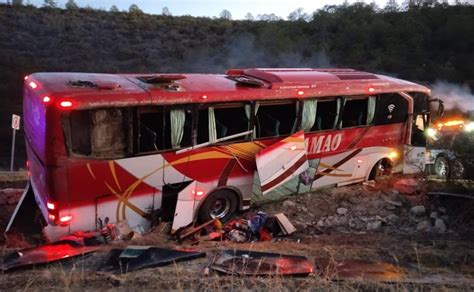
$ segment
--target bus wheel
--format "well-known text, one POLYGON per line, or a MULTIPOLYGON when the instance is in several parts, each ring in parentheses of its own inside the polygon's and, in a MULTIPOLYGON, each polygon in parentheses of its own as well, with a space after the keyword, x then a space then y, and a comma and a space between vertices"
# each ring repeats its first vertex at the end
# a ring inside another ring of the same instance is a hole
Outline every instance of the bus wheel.
POLYGON ((438 156, 435 161, 434 167, 435 173, 440 179, 445 179, 448 177, 449 173, 449 164, 446 158, 441 156, 438 156))
POLYGON ((208 197, 205 200, 199 211, 199 222, 206 222, 213 219, 219 219, 224 222, 225 222, 232 218, 235 214, 237 210, 238 201, 235 193, 229 190, 223 189, 217 191, 213 193, 208 197))
POLYGON ((374 166, 371 171, 369 176, 369 180, 377 180, 382 176, 391 174, 392 168, 392 163, 389 159, 385 158, 380 160, 374 165, 374 166))

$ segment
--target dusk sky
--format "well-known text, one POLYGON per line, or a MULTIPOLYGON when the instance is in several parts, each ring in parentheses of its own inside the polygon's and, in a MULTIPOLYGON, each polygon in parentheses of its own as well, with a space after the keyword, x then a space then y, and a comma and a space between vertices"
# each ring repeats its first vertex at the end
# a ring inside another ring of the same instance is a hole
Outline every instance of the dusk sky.
MULTIPOLYGON (((270 1, 268 0, 164 0, 160 1, 152 0, 103 0, 99 1, 87 0, 74 0, 81 7, 90 6, 96 8, 102 8, 108 10, 112 5, 116 5, 120 10, 127 10, 131 4, 137 4, 144 12, 154 14, 161 14, 163 7, 168 7, 172 15, 208 16, 209 17, 218 16, 223 9, 227 9, 231 12, 233 19, 243 19, 246 13, 250 12, 254 16, 261 14, 269 14, 273 13, 281 17, 286 19, 289 13, 300 7, 303 8, 306 13, 310 13, 326 5, 337 5, 342 4, 344 0, 329 1, 327 0, 295 0, 291 1, 275 0, 270 1)), ((40 7, 43 4, 44 0, 29 0, 30 3, 40 7)), ((388 0, 375 0, 378 6, 384 7, 388 0)), ((59 6, 63 8, 67 0, 56 0, 59 6)), ((3 4, 8 0, 0 0, 3 4)), ((349 4, 357 1, 349 0, 349 4)), ((398 4, 405 0, 398 0, 398 4)), ((28 0, 23 0, 24 3, 28 3, 28 0)), ((372 1, 366 0, 367 3, 372 1)))

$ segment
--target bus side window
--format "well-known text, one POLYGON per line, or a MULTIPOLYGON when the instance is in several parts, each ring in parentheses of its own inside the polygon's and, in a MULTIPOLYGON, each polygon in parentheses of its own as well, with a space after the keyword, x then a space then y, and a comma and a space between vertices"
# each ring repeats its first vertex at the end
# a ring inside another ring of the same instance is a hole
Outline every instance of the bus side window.
POLYGON ((180 107, 172 108, 168 108, 160 107, 143 112, 139 114, 139 126, 140 130, 139 141, 139 152, 146 152, 179 149, 184 147, 188 147, 192 145, 192 113, 190 109, 180 107))
POLYGON ((273 104, 261 104, 255 108, 256 114, 256 132, 257 130, 256 138, 273 137, 289 135, 295 130, 297 114, 296 102, 273 104))
MULTIPOLYGON (((338 111, 340 101, 336 100, 322 101, 318 99, 316 106, 316 114, 315 121, 313 125, 310 130, 311 132, 334 129, 335 125, 338 115, 339 109, 338 111)), ((303 113, 304 115, 304 110, 303 113)))
POLYGON ((401 123, 405 122, 408 116, 408 101, 406 100, 400 95, 396 93, 388 93, 386 94, 380 94, 378 98, 375 112, 374 123, 376 125, 383 125, 388 124, 401 123))
POLYGON ((74 153, 84 155, 90 155, 92 151, 91 148, 91 127, 92 123, 90 111, 86 110, 78 110, 76 111, 72 111, 70 115, 70 128, 71 148, 71 152, 74 153))
POLYGON ((369 125, 373 123, 375 111, 376 103, 376 97, 374 96, 364 98, 346 99, 344 104, 341 122, 341 128, 355 127, 369 125))
MULTIPOLYGON (((250 112, 247 113, 245 105, 241 104, 227 105, 223 104, 223 105, 210 106, 199 110, 198 117, 198 130, 197 143, 200 144, 212 141, 248 131, 250 126, 250 121, 248 116, 250 112)), ((227 141, 240 141, 245 139, 245 136, 241 136, 233 139, 227 141)))
POLYGON ((127 152, 127 132, 125 129, 126 114, 124 109, 111 108, 109 109, 103 109, 91 110, 92 125, 91 132, 91 148, 93 156, 99 158, 120 158, 125 156, 127 152))

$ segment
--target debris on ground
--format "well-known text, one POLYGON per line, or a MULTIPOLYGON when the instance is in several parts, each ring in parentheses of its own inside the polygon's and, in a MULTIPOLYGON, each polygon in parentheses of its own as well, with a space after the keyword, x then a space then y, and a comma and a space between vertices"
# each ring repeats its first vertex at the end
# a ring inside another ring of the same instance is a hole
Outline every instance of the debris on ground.
POLYGON ((17 268, 49 263, 72 258, 78 256, 84 255, 98 250, 98 247, 86 246, 80 244, 75 241, 67 240, 60 241, 40 246, 21 250, 11 253, 4 258, 2 267, 2 271, 8 271, 17 268))
POLYGON ((206 253, 197 251, 181 250, 168 249, 149 246, 129 246, 123 249, 112 249, 109 253, 108 258, 104 264, 99 269, 98 271, 118 273, 126 273, 142 269, 163 266, 178 262, 191 260, 206 257, 206 253))
POLYGON ((211 264, 210 268, 218 272, 226 274, 242 276, 307 276, 315 271, 313 263, 303 256, 287 255, 282 254, 240 250, 225 250, 219 254, 211 264))
POLYGON ((407 273, 404 269, 387 263, 369 261, 365 260, 353 260, 355 259, 337 261, 333 259, 323 258, 325 259, 316 259, 315 262, 316 272, 322 277, 332 280, 354 279, 359 280, 382 281, 399 281, 405 278, 407 273))

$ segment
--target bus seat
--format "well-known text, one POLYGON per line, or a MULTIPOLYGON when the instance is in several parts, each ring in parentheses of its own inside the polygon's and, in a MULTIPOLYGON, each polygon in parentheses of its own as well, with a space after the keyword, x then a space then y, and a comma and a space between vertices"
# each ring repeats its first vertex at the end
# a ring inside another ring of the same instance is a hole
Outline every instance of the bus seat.
POLYGON ((216 119, 216 126, 217 138, 219 138, 226 137, 228 129, 228 127, 224 125, 224 124, 220 122, 216 119))

